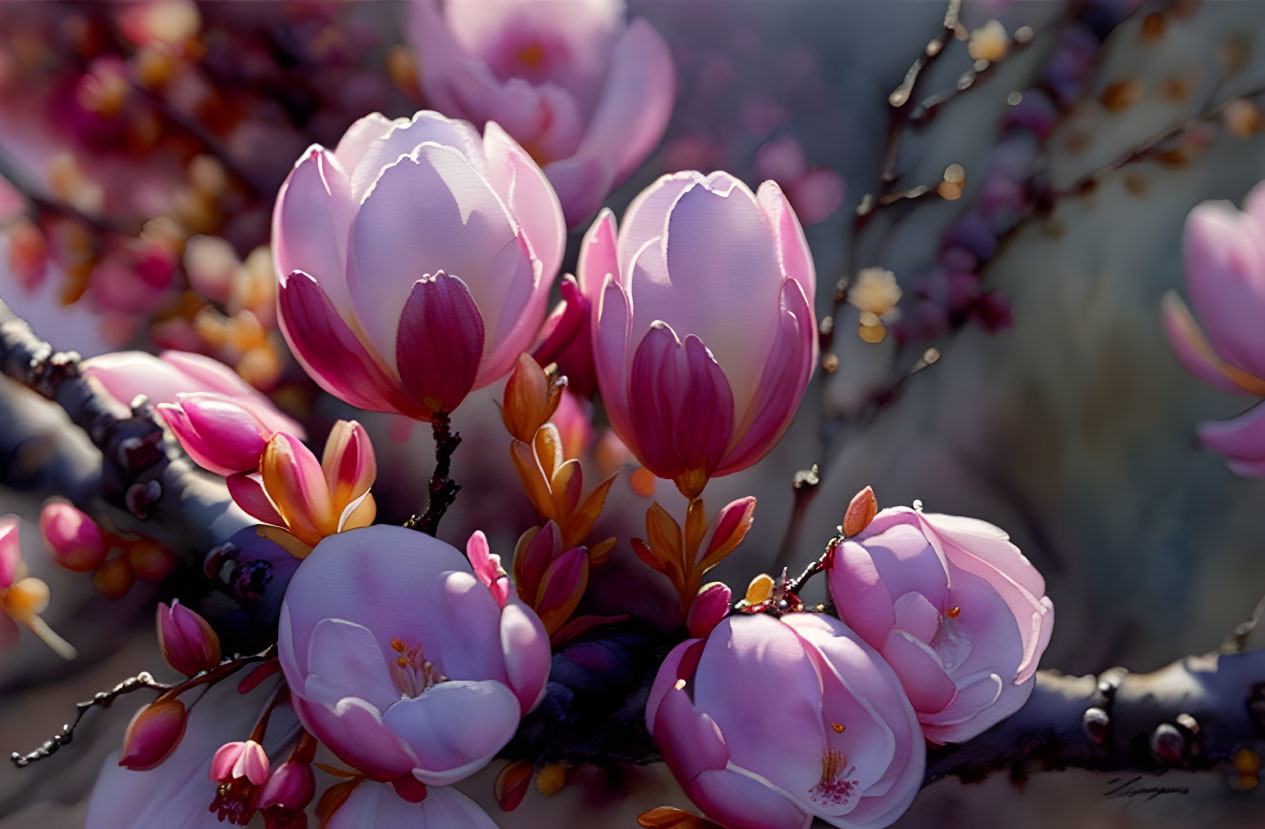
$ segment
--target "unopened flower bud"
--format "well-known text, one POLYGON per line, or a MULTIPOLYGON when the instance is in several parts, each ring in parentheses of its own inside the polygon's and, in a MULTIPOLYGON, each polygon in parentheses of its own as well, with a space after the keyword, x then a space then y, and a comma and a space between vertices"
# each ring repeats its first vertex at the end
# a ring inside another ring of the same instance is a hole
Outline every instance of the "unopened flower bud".
POLYGON ((520 759, 508 763, 498 774, 493 787, 494 796, 502 811, 509 812, 517 808, 524 797, 535 772, 533 764, 527 760, 520 759))
POLYGON ((125 554, 129 568, 136 578, 148 582, 158 582, 167 576, 175 566, 176 559, 173 553, 162 544, 150 538, 143 538, 128 545, 125 554))
POLYGON ((260 795, 258 807, 265 815, 266 819, 271 817, 275 820, 281 817, 278 813, 301 813, 315 796, 315 779, 311 766, 306 763, 287 761, 273 771, 260 795))
POLYGON ((187 712, 185 706, 177 699, 160 699, 140 709, 132 719, 126 730, 118 763, 122 767, 139 771, 149 770, 162 763, 175 749, 183 737, 187 723, 187 712))
POLYGON ((130 590, 134 582, 134 577, 125 557, 117 556, 106 561, 93 573, 93 583, 99 592, 112 599, 120 599, 130 590))
POLYGON ((506 384, 503 398, 502 417, 507 429, 514 438, 526 442, 532 441, 538 429, 548 421, 558 406, 561 394, 561 385, 554 383, 531 355, 524 353, 519 356, 515 367, 506 384))
POLYGON ((864 530, 873 520, 877 513, 877 500, 872 488, 867 486, 853 497, 846 509, 843 524, 843 537, 854 537, 864 530))
POLYGON ((1185 752, 1186 744, 1185 738, 1179 729, 1171 723, 1161 723, 1152 732, 1149 739, 1149 744, 1152 754, 1163 763, 1175 764, 1181 761, 1185 752))
POLYGON ((198 614, 175 600, 170 606, 160 602, 157 611, 157 625, 160 647, 165 658, 172 667, 189 677, 217 666, 221 658, 221 646, 217 635, 207 622, 198 614))
POLYGON ((729 612, 731 599, 731 590, 722 582, 713 582, 701 587, 687 613, 687 626, 692 637, 702 638, 707 636, 710 632, 729 612))
POLYGON ((567 776, 565 767, 559 763, 553 763, 542 767, 536 779, 537 790, 543 795, 548 796, 555 794, 565 786, 567 776))
POLYGON ((39 521, 41 533, 54 560, 63 567, 76 572, 88 572, 97 568, 105 558, 106 546, 100 529, 90 517, 70 504, 58 501, 50 501, 43 506, 39 521))

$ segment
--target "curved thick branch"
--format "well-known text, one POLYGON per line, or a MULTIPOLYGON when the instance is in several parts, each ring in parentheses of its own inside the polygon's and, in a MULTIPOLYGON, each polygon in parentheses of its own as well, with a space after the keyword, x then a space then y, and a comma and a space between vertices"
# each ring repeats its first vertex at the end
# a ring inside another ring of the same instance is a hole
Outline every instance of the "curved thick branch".
MULTIPOLYGON (((242 612, 255 621, 275 620, 279 591, 263 592, 271 577, 272 565, 255 560, 275 551, 261 549, 273 546, 250 531, 255 523, 234 506, 223 481, 196 468, 175 441, 165 436, 144 399, 135 402, 130 414, 80 374, 80 356, 74 352, 57 352, 0 300, 0 373, 59 405, 71 422, 84 433, 99 455, 79 441, 51 441, 39 434, 41 418, 22 415, 22 394, 0 394, 0 411, 14 413, 0 446, 7 458, 3 481, 18 487, 45 486, 66 496, 87 513, 118 530, 141 533, 164 544, 179 557, 193 577, 180 591, 190 599, 215 591, 224 593, 209 618, 242 612), (42 452, 40 474, 31 476, 11 460, 37 444, 42 452)), ((226 645, 258 649, 247 625, 237 622, 227 636, 226 645)))
POLYGON ((1133 674, 1117 668, 1098 676, 1068 676, 1055 671, 1040 671, 1030 700, 1015 714, 967 743, 935 749, 929 755, 924 786, 949 775, 973 782, 1002 769, 1018 776, 1034 771, 1076 768, 1097 771, 1133 771, 1153 774, 1176 769, 1203 771, 1227 765, 1237 751, 1265 735, 1265 649, 1251 652, 1186 657, 1148 674, 1133 674))

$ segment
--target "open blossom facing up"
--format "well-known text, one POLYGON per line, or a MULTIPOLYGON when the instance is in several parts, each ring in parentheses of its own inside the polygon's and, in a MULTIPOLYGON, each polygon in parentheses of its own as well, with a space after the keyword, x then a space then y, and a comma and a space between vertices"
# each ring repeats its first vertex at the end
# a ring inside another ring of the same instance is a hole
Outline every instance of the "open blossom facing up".
POLYGON ((592 215, 606 195, 629 176, 659 142, 669 121, 675 95, 675 70, 667 43, 645 20, 638 18, 625 25, 624 0, 574 0, 570 2, 535 2, 531 0, 417 0, 411 24, 411 39, 419 55, 421 84, 428 98, 443 112, 478 123, 495 120, 539 162, 560 196, 568 225, 575 226, 592 215))
POLYGON ((647 723, 668 765, 691 799, 711 818, 732 829, 807 828, 815 817, 839 827, 874 829, 890 825, 905 811, 921 786, 925 762, 925 744, 914 712, 901 690, 898 679, 882 658, 839 620, 817 613, 790 613, 778 619, 761 614, 731 616, 719 622, 705 638, 689 639, 670 652, 654 681, 646 711, 647 723))
MULTIPOLYGON (((1208 202, 1193 208, 1186 221, 1183 246, 1186 281, 1198 323, 1175 293, 1164 298, 1164 323, 1171 343, 1182 364, 1200 379, 1226 392, 1265 398, 1265 257, 1265 184, 1258 184, 1245 198, 1243 212, 1224 202, 1208 202)), ((1259 405, 1231 421, 1201 424, 1198 433, 1201 444, 1225 456, 1231 469, 1244 476, 1265 476, 1265 405, 1259 405)))
POLYGON ((1038 661, 1048 644, 1054 621, 1053 604, 1045 594, 1044 579, 998 527, 976 519, 924 513, 899 506, 881 511, 860 535, 845 540, 835 551, 828 572, 830 591, 842 619, 883 655, 896 672, 919 717, 925 737, 937 743, 966 741, 1018 710, 1032 693, 1038 661))
POLYGON ((639 461, 658 477, 673 480, 689 498, 699 494, 709 477, 737 472, 757 462, 773 447, 791 421, 814 369, 818 345, 812 302, 815 290, 815 266, 798 220, 778 185, 766 181, 754 195, 743 183, 724 171, 706 175, 691 171, 663 176, 632 202, 617 233, 613 215, 604 211, 583 240, 578 269, 585 292, 594 296, 592 340, 599 389, 612 426, 639 461))
POLYGON ((380 525, 328 537, 315 548, 291 579, 281 610, 278 651, 295 708, 307 729, 342 759, 373 779, 387 781, 410 775, 428 786, 454 783, 482 768, 514 735, 522 715, 533 709, 543 695, 550 664, 549 640, 539 620, 484 566, 476 574, 457 549, 424 534, 394 526, 380 525))
POLYGON ((410 119, 389 120, 375 112, 353 124, 333 151, 314 145, 300 159, 279 192, 273 216, 273 252, 280 281, 279 318, 283 333, 299 361, 320 387, 358 408, 399 413, 423 420, 456 407, 470 390, 486 386, 508 372, 519 354, 530 348, 544 317, 548 293, 562 258, 566 232, 556 194, 534 160, 495 123, 488 123, 482 136, 468 123, 423 110, 410 119))

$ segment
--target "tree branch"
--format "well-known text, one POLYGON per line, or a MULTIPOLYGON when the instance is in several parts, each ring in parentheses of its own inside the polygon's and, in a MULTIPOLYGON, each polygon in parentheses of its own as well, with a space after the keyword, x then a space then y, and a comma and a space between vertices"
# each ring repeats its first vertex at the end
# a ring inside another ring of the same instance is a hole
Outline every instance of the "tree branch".
POLYGON ((1149 674, 1132 674, 1117 668, 1098 676, 1067 676, 1055 671, 1039 671, 1033 694, 1020 711, 969 742, 936 749, 929 754, 924 786, 949 775, 975 782, 996 771, 1006 770, 1019 777, 1033 771, 1074 768, 1096 771, 1133 771, 1152 774, 1178 769, 1196 771, 1212 769, 1230 762, 1237 750, 1265 735, 1265 649, 1246 653, 1212 654, 1183 658, 1149 674))
POLYGON ((437 534, 439 523, 461 488, 450 476, 452 457, 461 441, 461 434, 451 430, 451 421, 448 413, 441 411, 434 415, 432 426, 435 445, 436 465, 428 486, 428 505, 424 514, 411 516, 404 526, 410 529, 415 529, 433 536, 437 534))

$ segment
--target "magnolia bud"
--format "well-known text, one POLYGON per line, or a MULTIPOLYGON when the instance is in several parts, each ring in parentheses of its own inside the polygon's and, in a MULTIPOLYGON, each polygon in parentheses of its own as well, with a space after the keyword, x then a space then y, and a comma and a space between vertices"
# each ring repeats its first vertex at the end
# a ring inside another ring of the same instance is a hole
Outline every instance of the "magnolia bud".
POLYGON ((729 613, 731 598, 731 590, 722 582, 712 582, 701 588, 689 608, 686 621, 691 637, 705 638, 710 632, 729 613))
POLYGON ((315 795, 315 779, 311 766, 305 763, 287 761, 273 771, 262 791, 258 805, 260 811, 275 808, 288 812, 302 812, 315 795))
POLYGON ((495 778, 493 789, 494 797, 502 811, 509 812, 514 810, 521 802, 535 773, 534 767, 531 761, 520 759, 508 763, 495 778))
POLYGON ((125 556, 116 556, 103 563, 93 574, 92 580, 95 587, 104 595, 113 599, 119 599, 126 595, 133 585, 134 578, 125 556))
POLYGON ((176 600, 170 606, 160 602, 157 611, 157 625, 159 641, 163 655, 171 666, 188 677, 216 667, 221 660, 221 646, 217 635, 206 621, 197 613, 182 605, 176 600))
POLYGON ((547 422, 557 408, 560 401, 561 386, 555 383, 528 353, 519 355, 517 363, 506 384, 503 398, 502 417, 507 429, 514 438, 530 443, 539 428, 547 422))
POLYGON ((871 487, 867 486, 853 497, 846 510, 843 522, 843 535, 848 538, 856 536, 866 528, 873 520, 877 513, 877 502, 876 497, 871 487))
POLYGON ((160 699, 138 711, 127 727, 118 763, 122 767, 139 771, 151 769, 162 763, 175 749, 183 737, 187 723, 187 713, 185 707, 178 699, 160 699))
POLYGON ((39 517, 40 530, 54 560, 63 567, 76 572, 88 572, 94 570, 104 560, 106 553, 105 541, 99 528, 89 516, 68 503, 57 501, 50 501, 43 506, 39 517))

